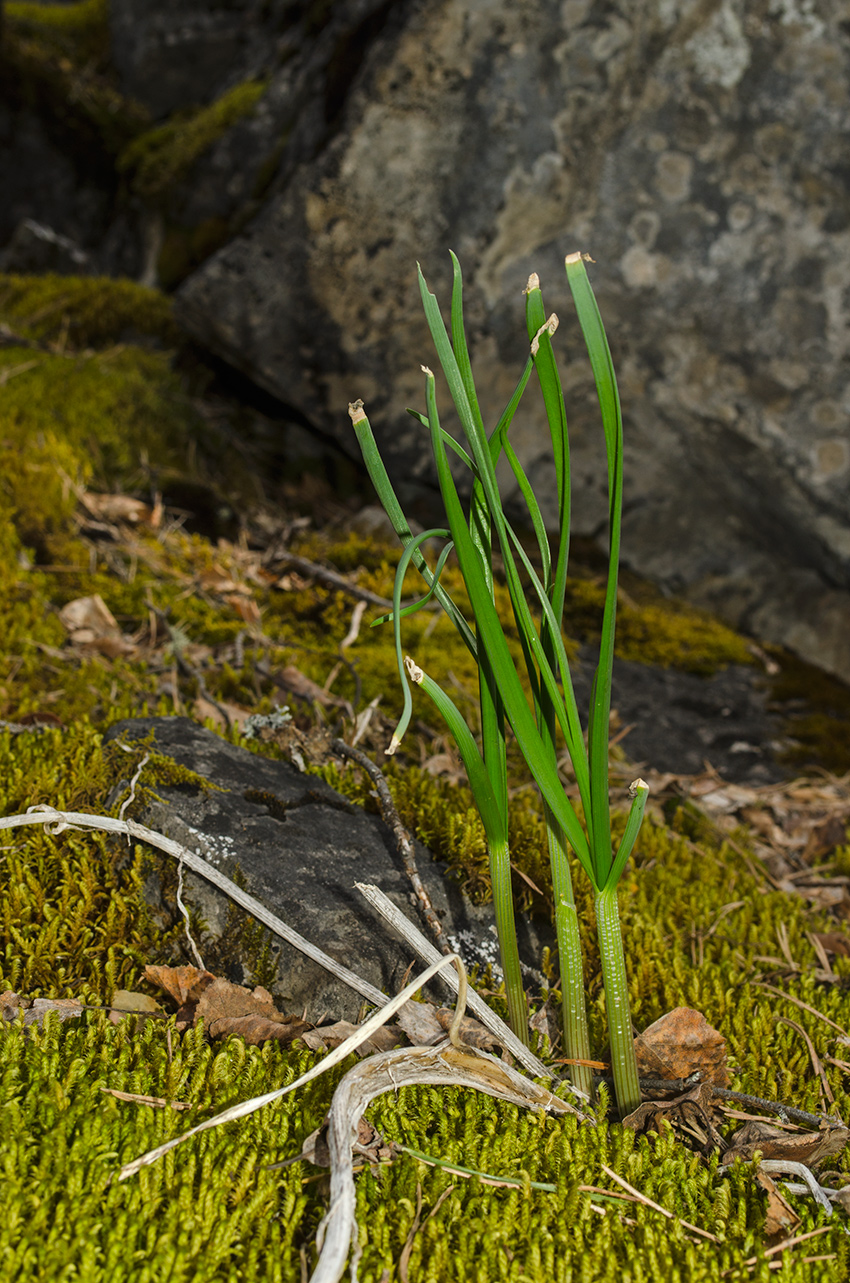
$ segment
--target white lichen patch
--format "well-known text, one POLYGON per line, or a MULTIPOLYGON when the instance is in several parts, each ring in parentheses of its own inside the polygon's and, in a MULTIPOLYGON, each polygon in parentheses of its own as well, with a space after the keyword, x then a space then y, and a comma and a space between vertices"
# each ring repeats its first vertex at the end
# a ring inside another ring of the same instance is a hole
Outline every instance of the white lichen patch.
POLYGON ((717 10, 708 23, 689 40, 685 46, 691 56, 697 74, 708 84, 714 83, 725 89, 732 89, 738 84, 750 64, 751 52, 740 21, 731 4, 727 0, 717 10))
POLYGON ((227 835, 220 835, 212 836, 184 822, 183 827, 187 835, 184 845, 196 855, 205 859, 215 866, 220 865, 222 861, 236 858, 236 843, 234 838, 227 835))

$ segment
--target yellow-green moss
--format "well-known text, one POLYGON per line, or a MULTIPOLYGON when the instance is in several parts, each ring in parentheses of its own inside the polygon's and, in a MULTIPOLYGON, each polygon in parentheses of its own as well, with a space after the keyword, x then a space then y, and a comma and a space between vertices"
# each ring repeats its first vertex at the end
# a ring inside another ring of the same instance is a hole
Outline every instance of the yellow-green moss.
POLYGON ((0 351, 0 370, 12 374, 4 389, 4 422, 0 453, 0 496, 24 543, 36 549, 41 561, 77 560, 68 546, 70 515, 76 504, 75 486, 88 485, 96 474, 101 487, 132 491, 138 486, 150 489, 161 469, 186 459, 194 418, 189 401, 173 372, 167 355, 128 346, 108 353, 70 358, 11 347, 0 351))
POLYGON ((190 273, 230 239, 235 229, 229 220, 218 216, 212 216, 191 227, 168 225, 165 229, 161 248, 157 261, 157 277, 163 288, 167 290, 175 289, 190 273))
POLYGON ((160 291, 139 285, 127 279, 61 276, 54 274, 35 276, 0 274, 0 320, 23 337, 49 343, 61 342, 63 350, 111 347, 129 339, 152 339, 172 348, 180 341, 180 333, 173 321, 171 300, 160 291))
POLYGON ((43 45, 69 57, 78 65, 90 60, 103 61, 109 50, 109 0, 77 0, 73 3, 35 3, 30 0, 8 0, 4 7, 4 18, 9 27, 14 31, 39 38, 43 45))
MULTIPOLYGON (((326 1202, 323 1185, 299 1165, 271 1173, 266 1166, 293 1155, 327 1109, 332 1084, 321 1081, 240 1126, 199 1138, 131 1184, 107 1183, 117 1166, 227 1104, 273 1088, 313 1062, 302 1050, 247 1049, 237 1038, 211 1049, 198 1031, 182 1037, 154 1022, 115 1029, 91 1018, 28 1038, 13 1029, 0 1038, 0 1101, 9 1120, 0 1247, 12 1273, 75 1273, 94 1282, 137 1279, 140 1260, 173 1279, 300 1279, 326 1202), (191 1101, 192 1117, 114 1101, 100 1087, 191 1101)), ((493 1189, 461 1181, 415 1239, 410 1271, 444 1280, 661 1278, 690 1283, 717 1283, 750 1255, 763 1256, 763 1203, 749 1168, 704 1167, 669 1134, 646 1141, 601 1120, 596 1128, 534 1117, 466 1092, 420 1088, 381 1100, 370 1114, 385 1132, 424 1152, 484 1170, 556 1183, 556 1194, 493 1189), (604 1183, 603 1162, 679 1215, 718 1234, 719 1244, 696 1245, 645 1208, 632 1211, 633 1227, 611 1212, 596 1216, 578 1185, 604 1183)), ((841 982, 825 989, 812 979, 817 960, 807 933, 829 923, 801 900, 775 892, 722 837, 673 812, 674 831, 647 822, 620 890, 633 1009, 639 1028, 675 1005, 697 1006, 728 1039, 736 1087, 817 1109, 818 1085, 803 1038, 775 1019, 783 1004, 752 982, 777 975, 757 959, 770 952, 779 927, 803 973, 779 977, 780 986, 848 1028, 850 995, 841 982)), ((65 729, 0 739, 0 806, 6 814, 40 801, 94 811, 138 759, 101 748, 97 723, 156 707, 153 681, 138 663, 81 659, 68 649, 53 609, 67 592, 100 591, 116 613, 143 614, 147 591, 195 641, 244 627, 228 606, 185 589, 228 555, 197 537, 140 535, 136 578, 130 583, 101 559, 93 575, 84 561, 67 579, 27 566, 10 522, 0 522, 0 595, 11 607, 0 615, 0 717, 47 706, 68 719, 65 729)), ((181 944, 183 934, 160 930, 140 894, 147 867, 136 850, 96 835, 25 829, 8 836, 0 860, 7 901, 0 909, 0 988, 107 1002, 114 987, 138 988, 144 966, 181 944)), ((256 590, 278 642, 261 652, 246 644, 245 666, 214 679, 250 701, 252 654, 276 666, 295 661, 324 681, 354 606, 350 596, 317 590, 256 590)), ((363 1248, 360 1278, 375 1283, 394 1269, 414 1221, 418 1185, 429 1210, 454 1179, 407 1156, 380 1174, 360 1173, 357 1193, 363 1248)), ((475 891, 487 888, 483 842, 467 789, 395 764, 390 781, 404 820, 458 868, 475 891)), ((514 860, 550 895, 540 804, 530 790, 515 797, 510 828, 514 860)), ((577 903, 584 923, 592 1047, 605 1050, 603 1002, 587 881, 576 874, 577 903)), ((392 575, 393 553, 367 542, 341 540, 338 563, 383 594, 392 575)), ((795 1283, 820 1283, 846 1275, 846 1239, 838 1226, 817 1243, 837 1261, 805 1264, 789 1252, 783 1273, 795 1283)), ((263 935, 233 915, 232 939, 258 979, 267 977, 263 935)), ((788 1007, 827 1064, 835 1032, 812 1014, 788 1007)), ((445 677, 463 664, 463 652, 450 631, 435 646, 433 662, 445 677)), ((379 652, 351 648, 370 693, 379 652)), ((850 1111, 846 1077, 827 1065, 839 1112, 850 1111)), ((179 779, 157 757, 140 787, 179 779)), ((795 1200, 804 1231, 820 1223, 810 1202, 795 1200)), ((387 703, 396 698, 397 680, 388 659, 387 703)), ((303 548, 318 558, 332 546, 314 540, 303 548)), ((835 961, 840 980, 850 977, 850 960, 835 961)), ((347 773, 353 795, 370 788, 347 773)))
POLYGON ((231 127, 251 112, 268 87, 268 80, 250 80, 234 87, 210 105, 188 114, 179 115, 141 135, 124 150, 118 160, 118 171, 126 175, 133 192, 148 198, 158 197, 188 172, 193 164, 231 127))
POLYGON ((829 770, 843 773, 850 769, 850 688, 838 679, 789 653, 778 655, 779 670, 770 682, 770 694, 777 710, 786 713, 783 731, 793 742, 785 754, 789 763, 815 762, 829 770))
POLYGON ((21 345, 0 349, 4 418, 0 446, 0 499, 22 542, 44 562, 72 563, 89 558, 75 539, 71 518, 77 502, 75 487, 86 486, 95 478, 101 487, 128 490, 155 485, 163 470, 184 466, 200 424, 186 389, 174 371, 172 353, 125 341, 130 337, 166 342, 177 338, 168 300, 129 281, 51 276, 40 277, 0 276, 0 321, 21 337, 21 345))
MULTIPOLYGON (((709 675, 730 664, 753 664, 753 659, 744 638, 708 614, 676 601, 636 603, 620 600, 617 612, 616 655, 621 659, 676 668, 702 675, 709 675)), ((570 634, 585 642, 598 639, 604 602, 604 589, 600 583, 586 579, 570 579, 567 587, 565 625, 570 634)))

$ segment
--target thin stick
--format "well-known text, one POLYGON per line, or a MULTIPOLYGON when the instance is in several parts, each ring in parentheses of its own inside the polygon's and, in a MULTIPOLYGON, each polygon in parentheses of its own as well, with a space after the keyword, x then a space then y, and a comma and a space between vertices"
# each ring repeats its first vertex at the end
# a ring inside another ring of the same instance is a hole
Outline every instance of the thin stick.
POLYGON ((393 605, 392 601, 355 584, 339 573, 298 555, 285 551, 279 554, 280 560, 298 572, 324 582, 364 602, 392 611, 393 605))
POLYGON ((421 1221, 422 1203, 422 1193, 421 1184, 417 1183, 417 1208, 415 1218, 399 1260, 399 1277, 402 1283, 409 1283, 408 1265, 414 1241, 417 1233, 439 1210, 445 1200, 455 1189, 456 1185, 450 1185, 440 1194, 433 1207, 426 1217, 424 1222, 421 1221))
MULTIPOLYGON (((807 1112, 782 1103, 735 1091, 710 1084, 713 1096, 732 1101, 766 1112, 810 1128, 833 1128, 845 1126, 841 1120, 827 1115, 807 1112)), ((653 1100, 652 1092, 684 1092, 695 1086, 699 1081, 695 1076, 685 1079, 662 1079, 642 1077, 640 1081, 643 1093, 653 1100)), ((613 1079, 609 1076, 595 1079, 596 1083, 613 1084, 613 1079)))
POLYGON ((495 1056, 442 1044, 436 1047, 405 1048, 368 1057, 346 1074, 335 1091, 328 1118, 327 1142, 331 1161, 330 1207, 316 1234, 321 1254, 310 1283, 339 1283, 350 1248, 352 1252, 351 1277, 356 1279, 360 1247, 355 1216, 355 1192, 352 1168, 352 1144, 356 1142, 358 1123, 369 1103, 381 1094, 410 1084, 466 1086, 523 1107, 560 1114, 576 1112, 573 1107, 503 1064, 495 1056))
POLYGON ((382 817, 394 836, 398 850, 415 893, 423 916, 434 935, 441 954, 448 956, 452 951, 442 926, 419 874, 416 862, 414 845, 408 832, 402 823, 383 773, 365 753, 337 738, 331 745, 331 750, 335 755, 354 761, 365 770, 374 784, 378 795, 382 817))
POLYGON ((810 1036, 799 1023, 786 1017, 778 1017, 776 1023, 786 1025, 801 1035, 805 1042, 809 1053, 813 1069, 818 1078, 822 1096, 830 1105, 835 1105, 835 1098, 827 1079, 825 1071, 810 1036))
POLYGON ((778 988, 766 982, 750 981, 753 986, 763 988, 785 999, 808 1013, 813 1015, 834 1029, 850 1042, 850 1035, 838 1024, 812 1006, 778 988))
MULTIPOLYGON (((786 1240, 768 1249, 764 1254, 765 1260, 773 1256, 812 1238, 829 1232, 835 1228, 831 1224, 796 1236, 786 1240)), ((758 1256, 753 1256, 743 1261, 740 1266, 735 1266, 725 1271, 721 1277, 725 1278, 735 1270, 739 1268, 750 1268, 758 1263, 758 1256)))
MULTIPOLYGON (((382 1026, 424 984, 449 963, 459 961, 453 956, 448 959, 441 958, 439 963, 429 968, 394 998, 388 1001, 352 1034, 298 1079, 283 1087, 239 1103, 206 1120, 183 1134, 150 1151, 122 1167, 119 1173, 119 1180, 123 1181, 157 1160, 167 1152, 191 1137, 210 1129, 246 1116, 318 1077, 342 1061, 382 1026)), ((572 1109, 566 1103, 553 1098, 566 1111, 572 1109)), ((529 1089, 543 1092, 532 1083, 528 1083, 529 1089)), ((382 1059, 385 1053, 369 1059, 382 1059)))
POLYGON ((719 1242, 718 1238, 709 1232, 682 1219, 644 1195, 606 1165, 602 1164, 602 1170, 619 1185, 643 1204, 652 1208, 667 1218, 676 1221, 690 1231, 715 1243, 719 1242))

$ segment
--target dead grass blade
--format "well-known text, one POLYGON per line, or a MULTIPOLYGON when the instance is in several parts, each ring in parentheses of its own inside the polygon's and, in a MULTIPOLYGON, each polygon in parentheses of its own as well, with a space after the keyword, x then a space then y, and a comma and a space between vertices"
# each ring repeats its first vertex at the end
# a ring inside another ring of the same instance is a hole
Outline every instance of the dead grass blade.
POLYGON ((662 1214, 665 1218, 675 1221, 687 1230, 714 1243, 718 1243, 719 1239, 711 1233, 682 1219, 644 1195, 606 1165, 602 1163, 602 1170, 623 1189, 634 1197, 636 1201, 662 1214))

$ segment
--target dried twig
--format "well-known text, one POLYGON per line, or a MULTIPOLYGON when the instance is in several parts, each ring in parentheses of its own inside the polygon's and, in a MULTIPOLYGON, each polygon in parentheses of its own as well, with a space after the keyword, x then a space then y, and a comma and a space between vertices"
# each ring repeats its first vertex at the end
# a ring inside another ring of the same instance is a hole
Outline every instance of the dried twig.
MULTIPOLYGON (((833 1226, 822 1226, 817 1229, 800 1234, 785 1240, 768 1249, 764 1254, 765 1259, 768 1259, 814 1237, 830 1232, 833 1226)), ((726 1270, 720 1277, 724 1278, 741 1268, 751 1268, 758 1264, 759 1257, 753 1256, 726 1270)))
MULTIPOLYGON (((460 997, 449 1041, 438 1046, 400 1049, 367 1058, 345 1075, 335 1093, 329 1114, 327 1140, 331 1158, 330 1209, 319 1228, 317 1239, 321 1254, 310 1283, 338 1283, 352 1248, 351 1278, 356 1280, 360 1249, 355 1216, 355 1191, 352 1167, 352 1147, 357 1141, 359 1119, 370 1102, 380 1095, 406 1085, 463 1085, 527 1108, 558 1113, 578 1113, 570 1105, 503 1064, 496 1057, 461 1046, 454 1032, 464 1011, 460 997)), ((445 963, 443 958, 435 967, 445 963)))
POLYGON ((830 1105, 835 1105, 835 1098, 830 1086, 824 1069, 811 1038, 803 1027, 797 1022, 787 1017, 777 1017, 776 1024, 785 1024, 799 1034, 805 1041, 813 1069, 819 1080, 822 1097, 830 1105))
POLYGON ((367 603, 391 610, 393 606, 392 601, 359 586, 338 572, 290 552, 285 551, 278 554, 279 559, 289 567, 302 574, 321 581, 367 603))
POLYGON ((718 1243, 719 1239, 713 1234, 678 1217, 673 1213, 644 1195, 606 1165, 602 1163, 601 1168, 606 1174, 639 1202, 657 1211, 667 1218, 676 1221, 689 1231, 714 1243, 718 1243))
POLYGON ((124 1102, 144 1104, 157 1108, 170 1108, 176 1111, 188 1110, 193 1107, 190 1102, 172 1101, 162 1098, 126 1092, 106 1087, 100 1087, 100 1091, 124 1102))
POLYGON ((410 836, 402 823, 383 773, 364 752, 347 744, 340 738, 331 743, 331 750, 335 755, 354 761, 366 771, 375 786, 383 819, 393 834, 407 874, 416 895, 423 917, 433 933, 440 950, 445 956, 452 952, 441 924, 417 869, 414 846, 410 836))
POLYGON ((198 667, 189 662, 183 653, 177 637, 169 622, 167 615, 149 602, 150 608, 166 630, 170 639, 176 664, 184 676, 193 677, 197 683, 199 691, 203 698, 216 709, 223 719, 228 731, 232 726, 232 719, 225 706, 212 695, 207 686, 203 674, 198 667))
POLYGON ((425 1218, 424 1222, 421 1221, 422 1203, 422 1193, 421 1184, 417 1182, 417 1209, 413 1224, 409 1233, 400 1257, 398 1269, 401 1283, 409 1283, 408 1267, 410 1256, 416 1235, 439 1210, 445 1200, 455 1189, 456 1185, 450 1185, 440 1194, 433 1207, 425 1218))
MULTIPOLYGON (((781 1120, 799 1124, 804 1127, 816 1129, 832 1129, 845 1126, 841 1120, 831 1116, 804 1111, 781 1102, 773 1101, 707 1083, 711 1088, 712 1096, 735 1102, 776 1116, 781 1120)), ((640 1081, 642 1092, 650 1097, 653 1092, 662 1092, 666 1094, 684 1092, 695 1086, 699 1079, 695 1074, 689 1078, 672 1080, 642 1077, 640 1081)), ((610 1084, 614 1081, 609 1077, 594 1080, 610 1084)))
POLYGON ((813 1015, 834 1029, 850 1043, 850 1035, 838 1024, 809 1004, 766 982, 758 981, 750 981, 752 985, 765 989, 795 1005, 799 1008, 813 1015))

